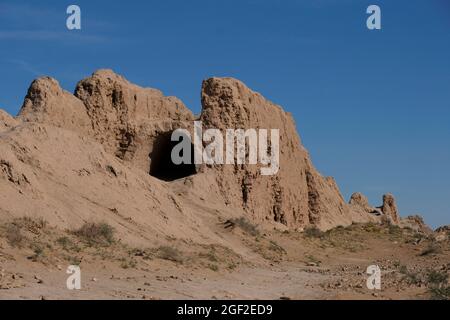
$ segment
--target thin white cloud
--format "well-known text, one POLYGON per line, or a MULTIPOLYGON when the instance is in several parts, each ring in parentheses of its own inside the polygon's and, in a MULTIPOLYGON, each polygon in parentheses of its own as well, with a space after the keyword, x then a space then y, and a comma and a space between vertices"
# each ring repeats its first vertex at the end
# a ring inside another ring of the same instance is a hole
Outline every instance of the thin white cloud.
POLYGON ((0 4, 0 18, 3 28, 0 32, 0 40, 16 40, 39 41, 60 41, 66 44, 75 43, 90 43, 105 42, 111 40, 110 38, 102 35, 95 34, 95 29, 99 26, 100 29, 108 28, 108 23, 103 23, 100 21, 89 21, 89 30, 76 30, 70 31, 66 29, 65 18, 67 14, 64 6, 59 6, 60 9, 51 8, 39 6, 39 3, 29 4, 20 4, 9 2, 0 4))
POLYGON ((13 64, 17 66, 22 70, 31 74, 36 77, 42 76, 44 73, 35 68, 35 67, 26 61, 25 60, 15 59, 7 59, 3 61, 10 64, 13 64))
POLYGON ((91 43, 106 42, 108 39, 102 36, 82 34, 84 33, 81 31, 60 31, 38 30, 6 30, 4 31, 0 31, 0 39, 7 40, 17 40, 40 41, 61 41, 67 43, 77 43, 84 42, 91 43))
POLYGON ((11 3, 0 3, 0 17, 11 20, 23 20, 21 21, 32 19, 32 20, 36 19, 42 21, 41 19, 55 18, 55 17, 59 16, 59 12, 53 9, 48 9, 38 5, 20 4, 9 2, 11 3))

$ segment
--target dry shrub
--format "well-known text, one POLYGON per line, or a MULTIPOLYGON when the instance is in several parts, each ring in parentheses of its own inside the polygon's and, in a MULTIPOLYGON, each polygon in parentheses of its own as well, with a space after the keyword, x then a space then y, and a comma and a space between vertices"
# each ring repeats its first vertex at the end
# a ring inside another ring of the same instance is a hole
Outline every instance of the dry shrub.
POLYGON ((77 236, 87 243, 92 246, 96 245, 109 246, 115 242, 114 232, 114 228, 109 225, 105 223, 86 223, 79 229, 74 231, 73 234, 77 236))
POLYGON ((19 247, 19 248, 23 246, 23 242, 25 238, 22 234, 21 232, 21 228, 17 225, 13 223, 10 223, 6 225, 6 229, 5 231, 8 244, 13 247, 19 247))
POLYGON ((245 232, 252 236, 258 236, 260 233, 256 226, 249 221, 244 217, 239 217, 241 218, 234 218, 226 221, 225 224, 226 228, 231 227, 233 228, 237 226, 245 232))
POLYGON ((441 253, 442 250, 441 249, 437 244, 433 243, 432 243, 420 253, 420 256, 426 256, 430 255, 437 254, 441 253))
POLYGON ((433 270, 428 273, 427 281, 428 279, 428 290, 431 295, 431 298, 435 300, 450 300, 450 287, 448 281, 449 275, 444 271, 439 271, 433 270))
POLYGON ((323 238, 325 234, 325 233, 316 227, 309 227, 304 230, 304 235, 309 238, 323 238))
POLYGON ((183 258, 181 252, 177 249, 172 247, 166 246, 160 246, 157 250, 157 256, 161 259, 167 260, 179 263, 183 263, 183 258))

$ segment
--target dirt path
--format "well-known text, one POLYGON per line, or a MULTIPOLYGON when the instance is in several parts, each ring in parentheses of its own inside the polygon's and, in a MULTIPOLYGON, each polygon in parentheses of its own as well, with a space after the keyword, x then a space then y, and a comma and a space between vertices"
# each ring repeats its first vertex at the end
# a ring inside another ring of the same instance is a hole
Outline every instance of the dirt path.
MULTIPOLYGON (((290 263, 275 266, 265 267, 243 267, 229 273, 219 273, 202 276, 201 270, 189 272, 172 269, 157 270, 151 271, 117 269, 112 272, 103 269, 97 270, 92 265, 82 269, 82 289, 78 291, 71 291, 66 288, 66 280, 68 276, 63 269, 59 270, 39 268, 30 274, 30 270, 16 270, 16 281, 10 289, 0 290, 0 299, 124 299, 268 299, 279 299, 284 296, 293 299, 316 299, 325 298, 324 293, 319 284, 326 280, 330 280, 330 276, 317 273, 310 273, 290 263)), ((10 269, 4 265, 3 270, 10 269)))

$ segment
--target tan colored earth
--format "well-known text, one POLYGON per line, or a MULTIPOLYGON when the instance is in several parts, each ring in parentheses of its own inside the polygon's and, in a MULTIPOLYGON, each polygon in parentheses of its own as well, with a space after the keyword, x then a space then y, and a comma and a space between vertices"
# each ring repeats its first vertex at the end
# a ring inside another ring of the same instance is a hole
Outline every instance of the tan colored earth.
POLYGON ((314 166, 296 131, 293 118, 281 108, 233 78, 212 78, 204 81, 201 89, 202 113, 198 118, 177 98, 164 96, 159 90, 136 86, 110 70, 99 70, 90 77, 79 82, 73 94, 62 89, 56 80, 47 77, 36 80, 31 84, 18 117, 13 117, 0 110, 0 298, 17 299, 114 298, 147 299, 196 298, 213 299, 257 299, 426 298, 448 298, 449 248, 448 229, 442 228, 433 233, 419 216, 400 217, 393 194, 386 194, 380 207, 371 206, 364 195, 355 192, 348 203, 344 200, 334 179, 320 175, 314 166), (174 166, 170 161, 171 133, 180 128, 193 132, 193 120, 201 121, 204 128, 229 129, 278 129, 280 134, 280 167, 277 175, 261 176, 261 164, 216 165, 212 164, 174 166), (66 287, 67 265, 79 265, 82 271, 82 290, 69 291, 66 287), (374 292, 365 286, 368 265, 379 265, 382 271, 382 289, 374 292))

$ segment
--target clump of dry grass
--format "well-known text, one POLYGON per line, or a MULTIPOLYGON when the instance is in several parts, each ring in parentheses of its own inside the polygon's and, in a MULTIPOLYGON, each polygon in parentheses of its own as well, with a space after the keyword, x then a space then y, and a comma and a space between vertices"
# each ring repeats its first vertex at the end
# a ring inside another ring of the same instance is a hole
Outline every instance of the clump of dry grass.
POLYGON ((201 253, 200 252, 199 257, 204 258, 212 262, 218 262, 219 260, 214 249, 212 249, 206 253, 201 253))
POLYGON ((6 226, 5 230, 6 238, 7 241, 10 246, 15 247, 22 248, 25 237, 21 234, 21 228, 17 225, 13 223, 8 223, 6 226))
POLYGON ((420 256, 426 256, 430 255, 437 254, 441 253, 442 250, 441 250, 440 246, 434 243, 432 243, 420 253, 420 256))
POLYGON ((43 262, 46 256, 45 253, 44 248, 42 245, 38 244, 33 244, 32 247, 33 253, 34 254, 27 258, 34 262, 43 262))
POLYGON ((405 265, 399 266, 399 272, 404 275, 403 279, 410 285, 418 286, 424 284, 427 286, 428 293, 430 294, 431 299, 438 300, 450 300, 450 288, 448 280, 449 276, 448 272, 444 270, 429 270, 425 272, 421 271, 416 272, 410 271, 405 265))
POLYGON ((245 232, 252 236, 258 236, 260 233, 256 225, 253 224, 244 217, 239 217, 241 218, 235 218, 227 220, 224 224, 226 229, 227 228, 235 228, 236 226, 243 230, 245 232))
POLYGON ((391 224, 390 223, 387 227, 388 229, 388 233, 391 235, 398 236, 402 236, 403 234, 403 230, 399 226, 391 224))
POLYGON ((219 271, 219 267, 215 264, 208 264, 208 268, 211 270, 216 272, 219 271))
POLYGON ((380 233, 382 228, 381 225, 373 223, 374 222, 370 222, 365 224, 364 224, 361 226, 362 230, 363 230, 370 233, 380 233))
POLYGON ((100 245, 101 246, 107 246, 112 245, 115 241, 114 232, 114 228, 109 225, 105 223, 85 223, 82 227, 72 233, 78 237, 89 245, 92 246, 100 245))
POLYGON ((78 244, 69 237, 67 236, 62 236, 58 238, 57 237, 56 242, 57 244, 62 247, 62 249, 68 252, 80 252, 82 248, 79 247, 78 244))
POLYGON ((21 248, 25 246, 27 241, 27 237, 26 234, 30 234, 39 236, 42 232, 42 229, 46 228, 47 223, 44 219, 40 218, 23 217, 15 219, 11 222, 7 223, 0 228, 8 243, 10 246, 21 248))
POLYGON ((19 218, 14 220, 14 223, 18 225, 23 228, 25 228, 32 232, 36 233, 40 233, 38 231, 43 229, 47 227, 48 223, 44 218, 40 217, 22 217, 24 218, 19 218))
POLYGON ((276 252, 280 254, 285 254, 287 253, 285 249, 276 242, 274 240, 270 240, 269 243, 269 250, 275 251, 276 252))
POLYGON ((183 263, 183 257, 181 252, 177 249, 173 247, 167 246, 160 246, 160 247, 156 249, 158 258, 179 263, 183 263))
POLYGON ((306 255, 307 262, 316 264, 318 266, 322 263, 321 260, 320 260, 314 256, 310 254, 308 255, 306 255))
POLYGON ((304 235, 308 238, 323 238, 325 235, 325 233, 316 227, 312 226, 313 227, 307 227, 304 231, 304 235))
POLYGON ((430 294, 432 299, 437 300, 450 300, 450 287, 448 281, 449 275, 445 271, 441 271, 431 270, 428 274, 427 278, 428 282, 428 290, 430 294))
POLYGON ((134 259, 121 258, 119 261, 122 263, 120 265, 123 269, 136 268, 137 264, 137 261, 134 259))
POLYGON ((418 285, 423 282, 422 281, 420 273, 411 271, 404 265, 401 265, 399 268, 399 272, 404 276, 403 278, 408 284, 413 285, 418 285))

